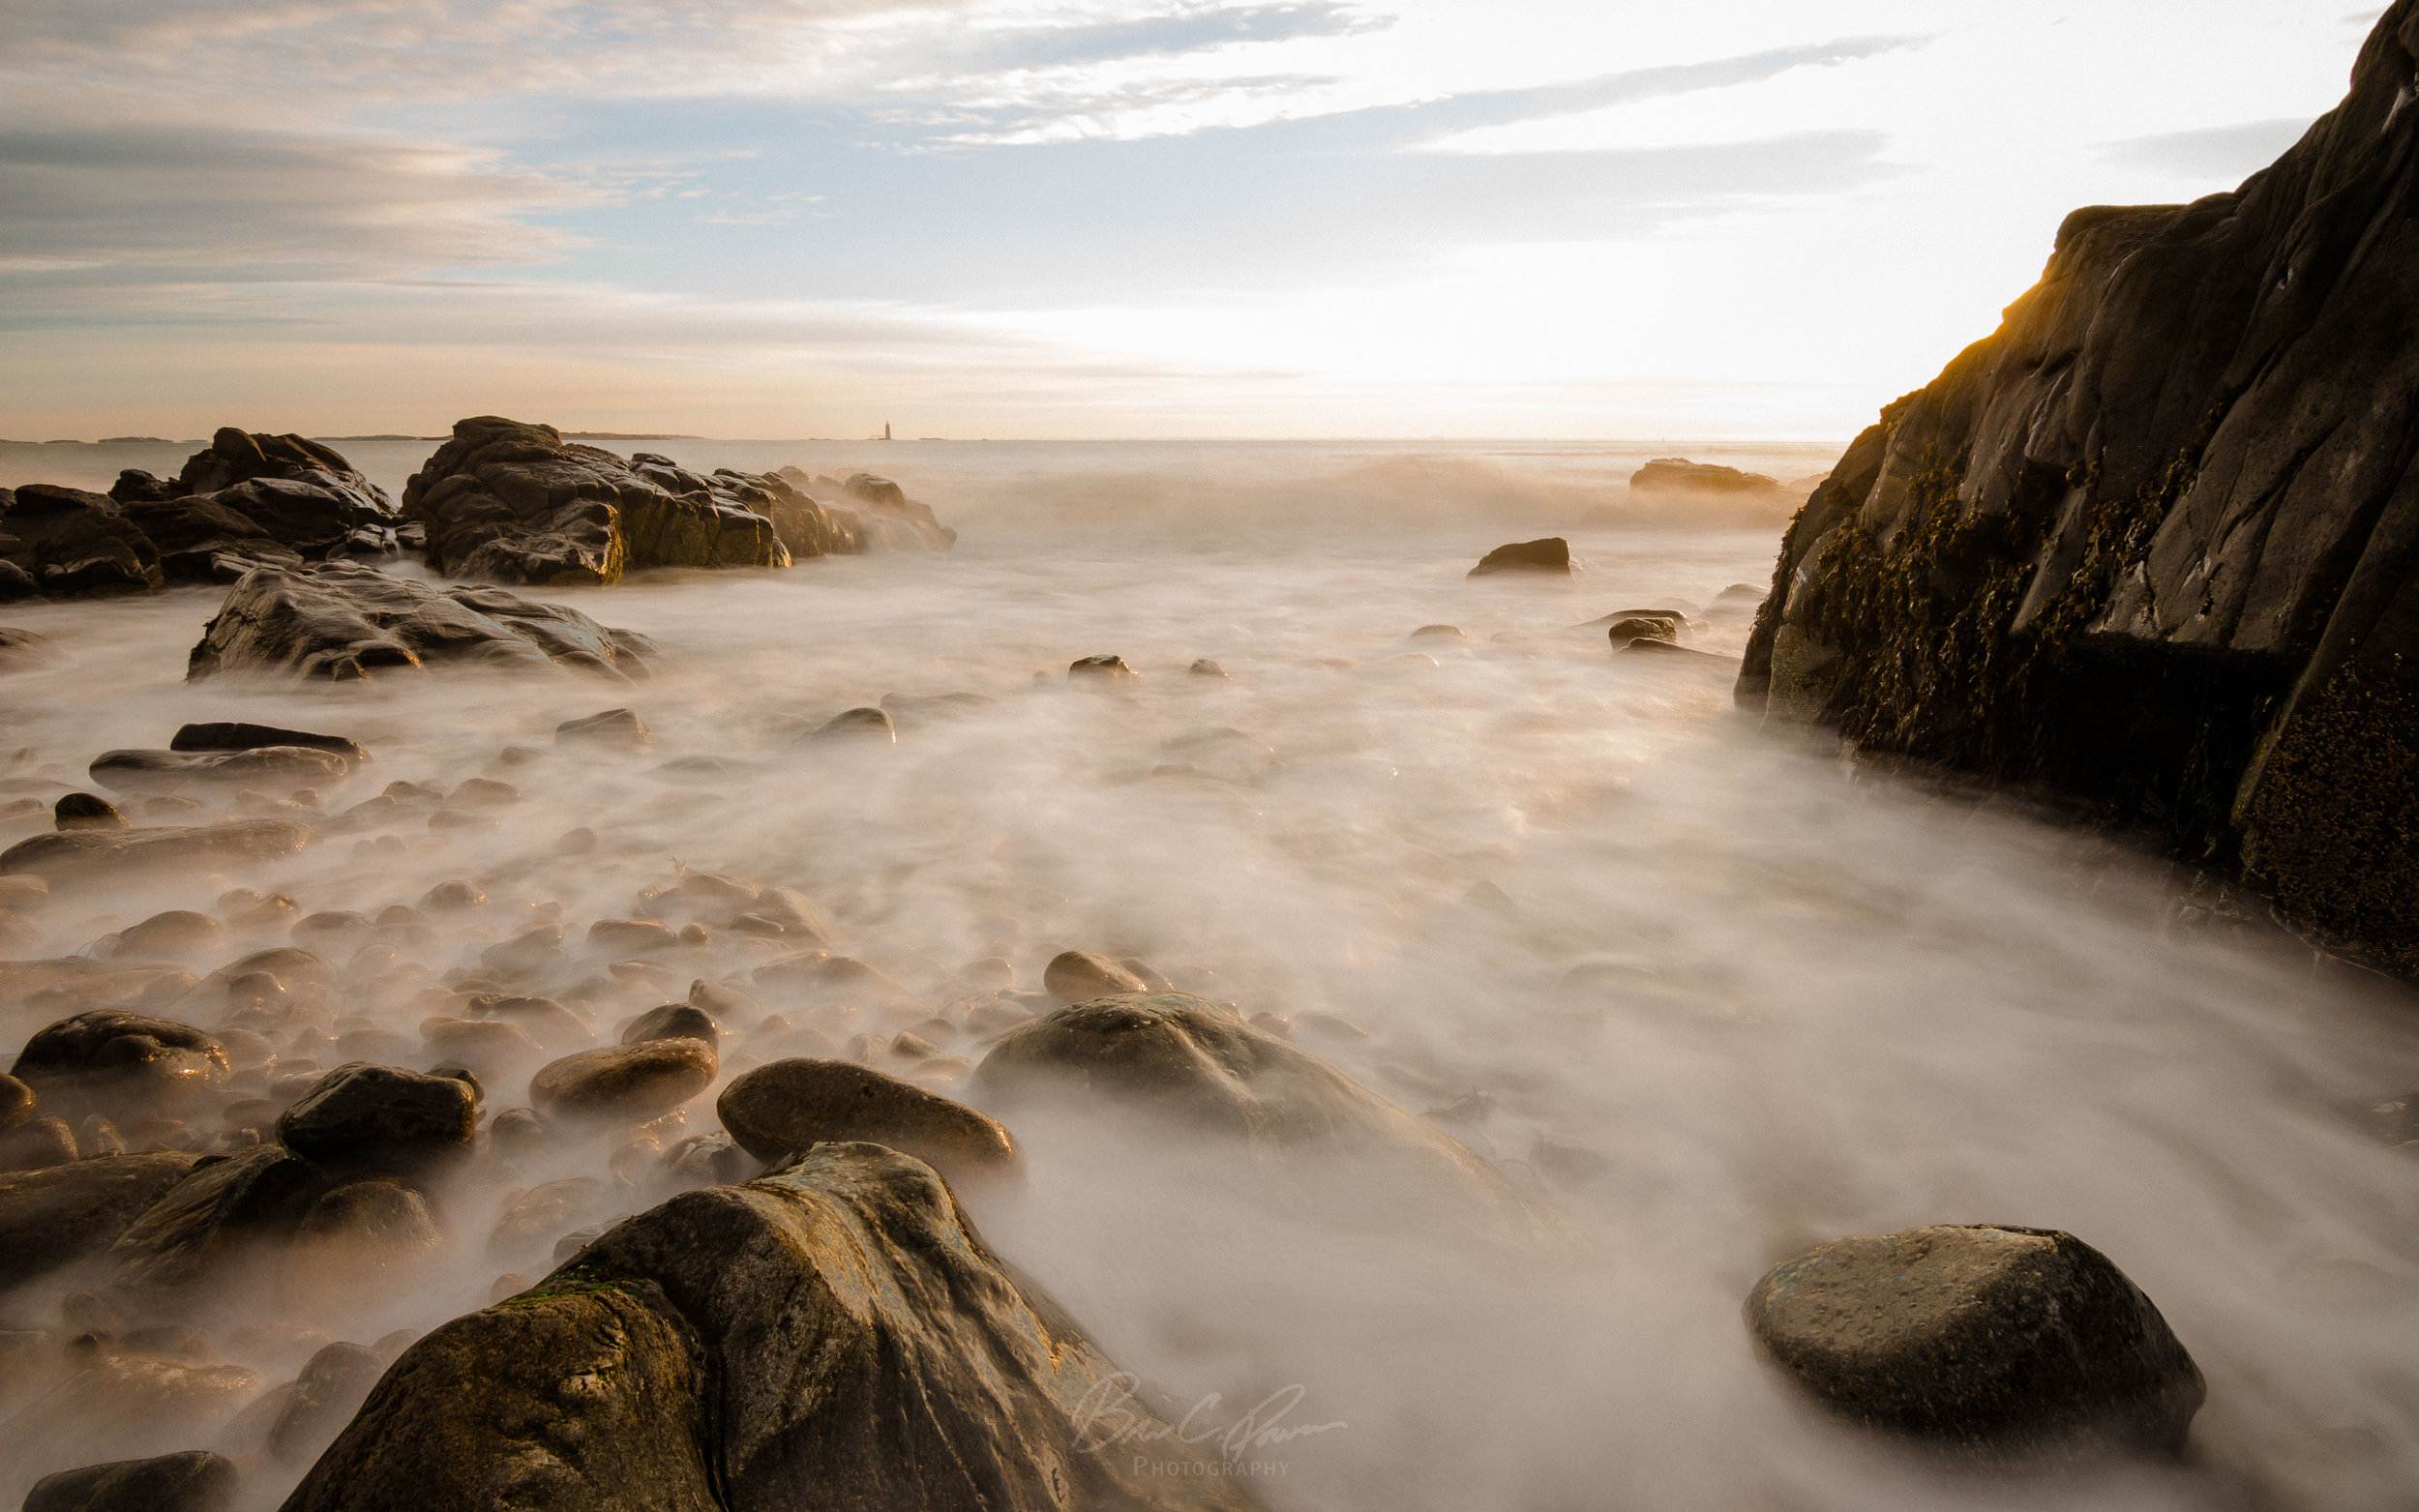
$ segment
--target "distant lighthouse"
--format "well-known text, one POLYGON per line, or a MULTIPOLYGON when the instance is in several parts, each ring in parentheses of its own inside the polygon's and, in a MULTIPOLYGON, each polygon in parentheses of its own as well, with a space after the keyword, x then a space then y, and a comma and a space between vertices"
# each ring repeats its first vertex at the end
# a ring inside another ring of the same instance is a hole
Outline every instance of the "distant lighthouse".
POLYGON ((884 426, 883 440, 888 441, 892 439, 891 429, 891 424, 886 422, 884 426))

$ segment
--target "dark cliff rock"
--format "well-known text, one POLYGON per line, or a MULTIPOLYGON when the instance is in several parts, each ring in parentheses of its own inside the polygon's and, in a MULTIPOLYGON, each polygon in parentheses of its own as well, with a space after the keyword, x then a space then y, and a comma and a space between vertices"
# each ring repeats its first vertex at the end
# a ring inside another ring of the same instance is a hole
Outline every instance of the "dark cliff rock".
POLYGON ((2241 871, 2303 926, 2407 971, 2419 963, 2419 111, 2411 110, 2419 0, 2399 0, 2380 19, 2358 59, 2348 99, 2242 189, 2183 206, 2082 209, 2063 224, 2043 281, 1929 386, 1892 404, 1855 443, 1793 522, 1740 677, 1744 704, 1833 723, 1861 745, 2078 795, 2113 820, 2154 826, 2190 858, 2241 871))
POLYGON ((350 680, 450 663, 502 667, 565 666, 618 679, 645 676, 653 645, 633 632, 611 629, 571 608, 525 600, 502 589, 461 585, 441 592, 422 582, 351 563, 332 563, 305 571, 259 567, 239 578, 189 657, 188 681, 198 681, 221 671, 283 672, 306 679, 350 680))

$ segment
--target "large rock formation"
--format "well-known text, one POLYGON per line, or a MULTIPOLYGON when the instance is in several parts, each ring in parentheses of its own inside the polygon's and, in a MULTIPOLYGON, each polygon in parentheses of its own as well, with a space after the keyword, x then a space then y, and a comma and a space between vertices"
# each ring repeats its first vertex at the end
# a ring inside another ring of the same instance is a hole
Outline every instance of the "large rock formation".
POLYGON ((654 453, 635 453, 628 460, 599 448, 565 441, 553 428, 489 416, 465 419, 406 487, 403 512, 425 527, 429 566, 450 575, 511 583, 613 583, 627 571, 669 566, 707 567, 788 566, 796 557, 862 551, 870 546, 945 546, 953 537, 886 481, 861 476, 837 489, 855 508, 819 502, 806 491, 811 480, 791 468, 775 475, 692 472, 654 453))
POLYGON ((2349 99, 2242 189, 2180 207, 2083 209, 2066 220, 2042 282, 2009 308, 2004 325, 1862 434, 1792 524, 1739 682, 1743 703, 1833 722, 1859 743, 2080 794, 2116 819, 2157 825, 2189 856, 2240 869, 2300 922, 2408 971, 2419 963, 2419 345, 2410 321, 2419 276, 2419 112, 2408 108, 2419 44, 2419 0, 2397 0, 2358 57, 2349 99))
POLYGON ((106 495, 40 484, 0 492, 0 559, 25 574, 35 591, 54 596, 155 590, 171 583, 227 580, 258 563, 295 564, 347 555, 391 556, 411 540, 385 495, 334 450, 298 436, 254 435, 227 427, 189 461, 178 479, 164 481, 134 469, 124 473, 106 495))
POLYGON ((384 669, 411 669, 440 663, 540 667, 558 664, 621 679, 644 676, 653 646, 636 633, 609 628, 569 608, 533 602, 500 589, 459 586, 440 592, 422 582, 346 562, 305 571, 261 567, 239 578, 189 658, 188 681, 198 681, 220 671, 249 670, 343 681, 367 677, 384 669))
POLYGON ((414 1512, 425 1506, 617 1509, 914 1507, 940 1512, 1075 1512, 1079 1509, 1248 1509, 1257 1501, 1129 1396, 1130 1384, 1075 1325, 993 1256, 929 1166, 878 1144, 827 1142, 755 1182, 690 1192, 614 1228, 532 1290, 435 1329, 403 1354, 284 1505, 291 1512, 414 1512))

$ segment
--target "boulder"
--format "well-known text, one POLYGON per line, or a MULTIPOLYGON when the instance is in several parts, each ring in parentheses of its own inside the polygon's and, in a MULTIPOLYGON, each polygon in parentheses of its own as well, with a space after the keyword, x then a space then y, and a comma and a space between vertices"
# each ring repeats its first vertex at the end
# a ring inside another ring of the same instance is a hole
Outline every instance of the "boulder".
POLYGON ((2109 1450, 2178 1451, 2206 1392, 2200 1373, 2150 1300, 2100 1253, 2067 1232, 2005 1226, 1939 1226, 1835 1241, 1783 1261, 1757 1284, 1746 1306, 1756 1345, 1796 1383, 1829 1409, 1865 1426, 1990 1457, 2071 1456, 2109 1450))
POLYGON ((290 1150, 333 1171, 348 1174, 414 1174, 467 1153, 475 1134, 478 1099, 473 1086, 460 1079, 355 1061, 327 1072, 277 1119, 277 1140, 290 1150))
POLYGON ((79 1157, 79 1147, 74 1129, 57 1115, 41 1115, 21 1123, 0 1138, 0 1173, 51 1169, 75 1161, 79 1157))
POLYGON ((655 1040, 684 1038, 699 1040, 713 1049, 719 1046, 722 1030, 713 1016, 696 1005, 685 1002, 667 1002, 640 1016, 621 1032, 620 1043, 626 1045, 655 1040))
POLYGON ((1635 642, 1648 640, 1677 645, 1677 629, 1670 620, 1658 617, 1631 616, 1614 619, 1607 627, 1608 641, 1616 649, 1626 648, 1635 642))
POLYGON ((2293 923, 2401 971, 2419 971, 2419 508, 2407 439, 2419 424, 2419 341, 2399 317, 2419 299, 2419 122, 2404 99, 2419 47, 2419 2, 2397 0, 2374 22, 2343 104, 2243 187, 2182 206, 2080 209, 2062 224, 2041 282, 2008 308, 2003 324, 1856 439, 1790 528, 1738 681, 1741 702, 1778 717, 1828 721, 1860 745, 2065 791, 2116 822, 2151 825, 2182 855, 2241 872, 2293 923))
POLYGON ((134 828, 124 813, 105 799, 91 793, 72 792, 59 797, 53 805, 54 828, 61 831, 79 829, 123 830, 134 828))
POLYGON ((45 1110, 78 1117, 93 1112, 119 1119, 151 1116, 182 1117, 231 1074, 226 1053, 214 1037, 190 1025, 118 1010, 94 1010, 53 1023, 30 1037, 9 1073, 32 1088, 45 1110))
POLYGON ((108 1248, 137 1217, 175 1186, 202 1157, 179 1150, 148 1153, 98 1155, 38 1170, 0 1174, 0 1293, 108 1248))
POLYGON ((357 1315, 364 1303, 373 1303, 425 1281, 424 1269, 443 1250, 443 1236, 424 1195, 389 1177, 347 1181, 317 1196, 300 1217, 279 1270, 280 1298, 334 1322, 357 1315))
POLYGON ((137 1294, 170 1293, 198 1286, 248 1256, 249 1249, 288 1239, 309 1208, 333 1184, 325 1171, 281 1146, 264 1145, 202 1161, 125 1230, 105 1254, 114 1284, 137 1294))
MULTIPOLYGON (((0 557, 0 603, 22 602, 41 599, 43 595, 39 581, 23 567, 6 557, 0 557)), ((13 490, 0 489, 0 517, 4 517, 8 500, 13 498, 13 490)))
POLYGON ((1118 993, 1138 993, 1150 991, 1141 978, 1115 961, 1093 953, 1070 950, 1056 956, 1044 969, 1043 987, 1057 1004, 1065 1005, 1118 993))
POLYGON ((599 448, 564 441, 554 428, 479 416, 456 423, 452 435, 406 485, 403 514, 424 526, 429 568, 451 576, 512 584, 613 584, 625 572, 656 567, 783 567, 791 559, 769 519, 697 475, 659 462, 627 461, 599 448))
POLYGON ((99 953, 118 961, 195 961, 215 953, 224 941, 226 930, 215 917, 193 910, 168 910, 151 916, 106 938, 99 953))
POLYGON ((0 1076, 0 1134, 15 1128, 32 1117, 36 1104, 36 1097, 31 1087, 14 1076, 0 1076))
POLYGON ((341 782, 349 773, 349 762, 335 753, 311 747, 273 747, 207 753, 148 750, 117 750, 105 753, 90 764, 89 775, 96 784, 116 792, 156 793, 213 788, 227 789, 309 786, 341 782))
POLYGON ((651 745, 653 740, 651 729, 642 716, 629 708, 615 708, 557 724, 553 737, 558 744, 578 743, 637 749, 651 745))
POLYGON ((1100 654, 1081 658, 1070 664, 1067 674, 1070 680, 1093 679, 1115 681, 1140 676, 1120 655, 1100 654))
POLYGON ((576 1052, 547 1064, 531 1079, 530 1101, 546 1117, 575 1124, 598 1124, 643 1121, 680 1106, 707 1088, 717 1076, 718 1064, 714 1047, 693 1038, 652 1040, 576 1052))
POLYGON ((1126 1379, 1055 1305, 1023 1286, 988 1249, 929 1166, 876 1144, 827 1144, 753 1182, 686 1193, 612 1230, 534 1289, 435 1329, 405 1350, 287 1502, 289 1512, 417 1512, 425 1506, 513 1506, 534 1512, 675 1512, 822 1505, 995 1512, 1250 1508, 1241 1478, 1224 1475, 1133 1400, 1126 1379), (1118 1410, 1124 1442, 1104 1443, 1102 1407, 1118 1410))
POLYGON ((234 1462, 210 1451, 191 1450, 145 1459, 114 1462, 50 1473, 36 1483, 22 1504, 22 1512, 229 1512, 240 1478, 234 1462))
POLYGON ((349 738, 244 723, 202 723, 182 725, 172 738, 169 749, 174 752, 246 752, 274 747, 303 748, 335 753, 355 768, 371 760, 366 748, 349 738))
POLYGON ((1783 492, 1787 486, 1776 478, 1722 465, 1694 462, 1687 459, 1653 459, 1630 476, 1629 487, 1635 490, 1729 495, 1783 492))
POLYGON ((797 1058, 773 1061, 735 1078, 720 1095, 715 1109, 724 1128, 743 1150, 762 1161, 777 1161, 826 1141, 864 1141, 885 1145, 929 1162, 954 1182, 996 1176, 1014 1169, 1019 1155, 1008 1130, 987 1115, 920 1086, 849 1060, 797 1058))
POLYGON ((444 590, 350 562, 298 570, 260 567, 239 577, 189 658, 188 681, 197 681, 222 671, 276 672, 311 679, 354 680, 379 672, 445 665, 540 668, 558 665, 622 680, 644 676, 653 646, 635 633, 611 629, 569 608, 531 602, 498 589, 458 585, 444 590))
POLYGON ((377 1351, 358 1344, 338 1341, 320 1348, 306 1363, 269 1431, 268 1447, 272 1457, 290 1466, 306 1466, 315 1459, 352 1418, 386 1368, 377 1351))
POLYGON ((896 727, 890 715, 882 709, 871 706, 850 709, 836 715, 813 731, 812 738, 819 740, 854 740, 877 744, 893 744, 896 740, 896 727))
POLYGON ((81 830, 37 835, 0 851, 0 874, 27 873, 55 885, 83 880, 111 881, 153 871, 219 869, 291 854, 317 841, 317 831, 300 820, 244 819, 193 827, 151 827, 129 830, 81 830))
POLYGON ((1509 571, 1538 572, 1569 575, 1573 566, 1567 539, 1550 537, 1502 546, 1486 553, 1466 576, 1477 577, 1509 571))
POLYGON ((20 571, 39 594, 55 598, 155 591, 165 585, 159 549, 139 527, 125 519, 117 504, 105 496, 49 485, 26 485, 0 502, 0 557, 20 571))

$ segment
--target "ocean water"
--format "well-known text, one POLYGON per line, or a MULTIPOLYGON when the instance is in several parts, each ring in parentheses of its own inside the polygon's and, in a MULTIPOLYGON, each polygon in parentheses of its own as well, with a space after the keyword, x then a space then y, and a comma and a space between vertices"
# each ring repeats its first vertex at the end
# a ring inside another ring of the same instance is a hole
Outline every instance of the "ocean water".
MULTIPOLYGON (((1821 449, 1654 444, 795 443, 631 442, 693 465, 883 471, 962 531, 954 552, 813 561, 785 573, 660 573, 560 599, 664 648, 649 681, 407 674, 333 690, 181 678, 216 591, 7 610, 52 644, 0 681, 9 795, 61 791, 104 749, 162 745, 182 721, 241 718, 351 734, 376 761, 321 802, 334 813, 400 779, 442 788, 484 775, 523 788, 494 828, 343 833, 276 867, 59 899, 38 918, 51 955, 83 950, 160 908, 207 908, 237 884, 368 914, 469 877, 489 903, 347 976, 339 1025, 414 1036, 434 988, 530 921, 569 927, 557 992, 605 970, 579 939, 684 865, 804 889, 847 926, 851 952, 905 984, 901 1001, 766 1007, 886 1036, 944 1015, 995 957, 1030 991, 1060 949, 1143 958, 1184 989, 1295 1021, 1298 1040, 1412 1114, 1430 1113, 1568 1218, 1579 1244, 1538 1256, 1329 1172, 1317 1203, 1272 1201, 1266 1170, 1236 1153, 1056 1116, 1012 1122, 1031 1164, 1025 1188, 968 1200, 992 1243, 1090 1328, 1109 1354, 1214 1425, 1261 1412, 1323 1431, 1254 1445, 1243 1472, 1276 1508, 2403 1507, 2419 1477, 2419 1164, 2375 1137, 2364 1110, 2419 1086, 2419 1025, 2406 990, 2318 957, 2277 930, 2195 928, 2166 865, 1998 797, 1858 765, 1818 732, 1767 727, 1732 703, 1736 656, 1772 568, 1780 520, 1647 508, 1621 482, 1646 456, 1683 454, 1794 477, 1823 469, 1821 449), (2105 1251, 2155 1299, 2210 1380, 2189 1461, 2046 1482, 1947 1474, 1812 1416, 1753 1357, 1739 1306, 1773 1261, 1826 1237, 1965 1221, 2067 1229, 2105 1251), (1656 604, 1687 607, 1697 658, 1615 657, 1588 620, 1656 604), (1487 548, 1552 530, 1585 564, 1570 579, 1464 576, 1487 548), (617 704, 639 709, 657 735, 643 756, 552 747, 557 722, 617 704), (833 714, 889 698, 902 711, 893 746, 804 739, 833 714), (1070 661, 1108 652, 1142 674, 1110 686, 1069 683, 1070 661), (566 856, 557 839, 584 825, 597 848, 566 856)), ((552 1168, 466 1177, 440 1205, 450 1248, 379 1294, 307 1305, 270 1286, 231 1284, 193 1312, 228 1351, 244 1324, 283 1319, 364 1343, 485 1304, 503 1267, 484 1245, 511 1186, 605 1165, 597 1150, 552 1168)), ((19 1404, 0 1425, 0 1497, 51 1468, 157 1448, 144 1422, 103 1409, 66 1428, 19 1404)), ((762 963, 763 946, 725 934, 617 982, 600 1023, 762 963)), ((170 472, 187 448, 11 448, 15 481, 103 483, 121 465, 170 472)), ((395 492, 431 443, 369 442, 346 450, 395 492)), ((0 1303, 0 1325, 55 1327, 55 1286, 0 1303)), ((45 1022, 22 1001, 0 1004, 0 1050, 45 1022)), ((526 1073, 489 1078, 490 1110, 520 1105, 526 1073)), ((255 1497, 300 1473, 264 1467, 255 1497)), ((725 1074, 763 1049, 737 1036, 725 1074)))

